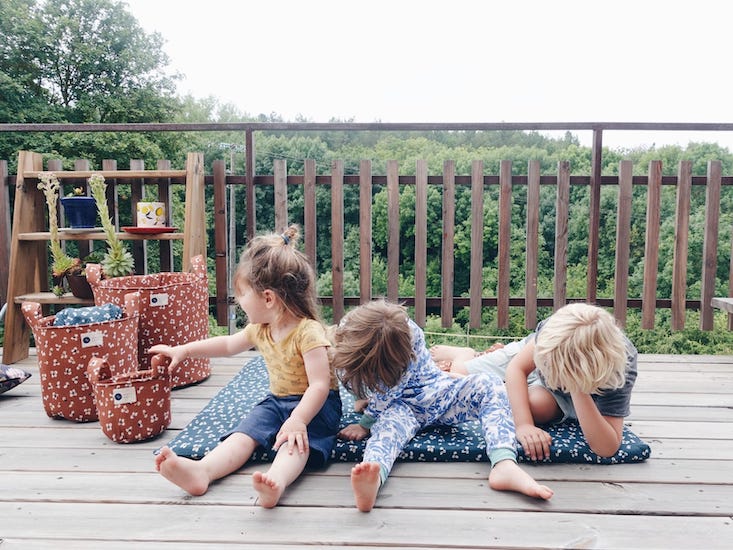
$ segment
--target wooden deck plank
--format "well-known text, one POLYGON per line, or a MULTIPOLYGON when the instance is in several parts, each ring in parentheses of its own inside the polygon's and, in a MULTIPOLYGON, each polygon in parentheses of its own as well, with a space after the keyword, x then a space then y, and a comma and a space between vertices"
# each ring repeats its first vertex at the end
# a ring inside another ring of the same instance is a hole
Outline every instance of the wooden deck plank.
POLYGON ((1 502, 0 517, 13 518, 3 527, 8 537, 64 540, 150 542, 154 541, 189 542, 204 532, 210 544, 245 544, 260 548, 275 544, 359 545, 363 547, 482 548, 560 548, 596 547, 608 549, 651 548, 690 548, 729 549, 731 529, 729 518, 715 517, 643 516, 596 514, 560 514, 541 512, 490 512, 466 510, 441 510, 437 512, 410 509, 374 510, 366 515, 350 509, 329 508, 325 515, 323 509, 285 506, 273 509, 205 504, 167 505, 110 503, 103 506, 86 503, 11 503, 1 502))
POLYGON ((627 424, 652 446, 652 457, 644 463, 626 465, 522 464, 527 472, 556 490, 552 501, 544 503, 515 494, 492 491, 487 487, 488 463, 398 463, 379 495, 376 508, 367 515, 355 510, 349 484, 350 463, 335 463, 322 470, 307 473, 286 492, 278 509, 264 510, 257 506, 250 475, 264 465, 248 465, 216 484, 202 497, 190 497, 153 471, 153 451, 172 438, 252 356, 214 360, 212 377, 198 385, 172 392, 173 425, 157 439, 137 444, 117 445, 105 437, 96 422, 81 424, 48 418, 43 411, 36 360, 33 355, 17 365, 35 375, 20 386, 0 396, 0 476, 4 481, 0 499, 0 547, 5 548, 130 548, 204 548, 237 546, 287 550, 309 546, 344 548, 555 548, 559 547, 646 548, 729 548, 733 531, 733 356, 640 356, 640 374, 627 424))

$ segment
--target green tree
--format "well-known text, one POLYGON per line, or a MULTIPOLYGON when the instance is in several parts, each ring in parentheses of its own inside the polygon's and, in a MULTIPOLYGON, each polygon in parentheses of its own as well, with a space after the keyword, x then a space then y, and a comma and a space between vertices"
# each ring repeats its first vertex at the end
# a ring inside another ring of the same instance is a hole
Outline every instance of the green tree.
MULTIPOLYGON (((81 123, 163 122, 171 120, 180 107, 174 91, 177 75, 166 74, 168 58, 162 49, 163 39, 158 33, 146 33, 129 12, 126 4, 115 0, 60 0, 52 2, 25 0, 3 0, 0 8, 0 122, 58 122, 81 123)), ((0 158, 11 159, 20 147, 50 152, 65 158, 88 158, 98 166, 103 158, 115 158, 123 168, 130 158, 152 160, 178 155, 183 148, 180 138, 171 133, 150 135, 140 134, 3 134, 0 138, 0 158)))

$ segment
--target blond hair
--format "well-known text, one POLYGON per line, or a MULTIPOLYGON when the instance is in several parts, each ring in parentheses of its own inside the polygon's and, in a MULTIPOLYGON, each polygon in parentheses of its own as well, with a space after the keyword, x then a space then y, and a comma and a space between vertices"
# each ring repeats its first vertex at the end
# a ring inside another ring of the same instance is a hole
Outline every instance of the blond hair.
POLYGON ((383 391, 397 384, 411 361, 415 358, 412 346, 412 333, 405 308, 399 305, 380 300, 376 300, 357 307, 346 315, 335 331, 332 364, 344 386, 360 398, 365 398, 373 391, 383 391))
POLYGON ((254 237, 248 244, 241 256, 234 278, 234 288, 237 295, 243 295, 245 285, 260 293, 269 289, 277 295, 284 307, 297 317, 319 320, 320 316, 315 285, 315 273, 307 257, 296 248, 300 232, 298 226, 293 224, 288 227, 283 234, 271 233, 254 237))
POLYGON ((537 335, 534 353, 535 364, 543 376, 548 387, 568 392, 579 392, 589 394, 600 393, 604 390, 624 387, 626 376, 627 356, 625 339, 611 314, 599 307, 583 303, 572 303, 561 308, 548 318, 537 335))

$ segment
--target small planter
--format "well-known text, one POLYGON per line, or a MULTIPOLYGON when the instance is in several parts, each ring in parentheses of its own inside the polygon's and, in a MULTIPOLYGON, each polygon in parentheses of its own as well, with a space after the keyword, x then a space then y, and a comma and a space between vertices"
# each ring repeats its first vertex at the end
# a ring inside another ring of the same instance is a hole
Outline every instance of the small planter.
POLYGON ((71 228, 91 228, 95 227, 97 215, 97 206, 94 198, 85 196, 75 196, 71 197, 64 197, 60 199, 63 206, 66 219, 71 228))
POLYGON ((94 296, 91 286, 87 280, 86 275, 79 273, 71 273, 66 276, 71 293, 76 297, 86 299, 92 299, 94 296))

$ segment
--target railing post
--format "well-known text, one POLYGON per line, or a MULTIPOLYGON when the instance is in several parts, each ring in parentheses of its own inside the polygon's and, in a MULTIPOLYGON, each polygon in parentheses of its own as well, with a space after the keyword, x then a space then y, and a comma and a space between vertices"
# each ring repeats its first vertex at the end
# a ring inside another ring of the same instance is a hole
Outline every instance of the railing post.
POLYGON ((619 182, 618 189, 616 242, 615 261, 614 304, 614 316, 621 327, 626 327, 627 310, 631 221, 633 164, 628 160, 621 160, 619 168, 619 182))
POLYGON ((682 330, 685 326, 687 278, 688 242, 691 192, 691 161, 682 159, 679 163, 677 191, 676 212, 672 279, 671 316, 672 330, 682 330))
POLYGON ((535 328, 537 323, 537 292, 539 236, 539 213, 540 191, 540 163, 536 160, 529 160, 528 165, 528 175, 526 209, 526 248, 525 253, 526 261, 525 296, 525 328, 531 330, 535 328))
POLYGON ((338 323, 344 315, 344 253, 343 249, 344 241, 344 194, 343 190, 344 176, 344 170, 343 161, 336 160, 332 162, 331 175, 331 221, 332 239, 331 243, 332 253, 332 298, 333 322, 338 323))
POLYGON ((560 161, 557 168, 558 172, 557 177, 555 235, 554 258, 553 309, 556 310, 565 305, 567 292, 567 264, 568 242, 569 199, 570 177, 570 166, 568 161, 560 161))
POLYGON ((443 168, 442 218, 443 222, 442 245, 441 284, 441 324, 443 328, 450 328, 453 323, 454 268, 455 262, 454 240, 455 232, 455 160, 445 160, 443 168))
POLYGON ((246 193, 246 232, 247 240, 251 240, 255 236, 256 230, 256 209, 254 179, 255 173, 255 146, 253 130, 250 128, 245 131, 245 179, 246 193))
MULTIPOLYGON (((10 246, 11 230, 9 200, 8 169, 8 164, 6 160, 0 160, 0 257, 5 258, 10 258, 10 246)), ((0 306, 5 303, 6 298, 9 273, 9 265, 7 260, 0 263, 0 306)))
POLYGON ((360 163, 359 182, 359 207, 360 271, 359 283, 360 287, 360 303, 365 303, 371 300, 372 292, 372 174, 371 161, 363 159, 360 163))
POLYGON ((720 208, 721 186, 721 161, 708 161, 707 170, 704 233, 701 290, 700 323, 700 329, 708 331, 713 329, 713 310, 711 302, 715 292, 718 244, 718 231, 720 208))
POLYGON ((213 162, 214 202, 214 237, 216 296, 216 309, 217 325, 222 326, 228 326, 229 308, 228 300, 229 288, 227 253, 227 225, 226 202, 226 165, 224 160, 219 159, 213 162))
POLYGON ((389 301, 397 302, 399 298, 399 236, 399 201, 400 197, 399 188, 399 167, 397 161, 391 160, 387 162, 387 201, 388 201, 387 212, 387 297, 389 301))
POLYGON ((599 247, 600 213, 601 180, 602 166, 602 129, 593 129, 593 140, 591 156, 590 194, 589 217, 588 256, 587 283, 587 299, 588 303, 595 303, 597 296, 597 282, 599 247))
POLYGON ((509 320, 510 276, 511 249, 512 195, 512 160, 503 160, 500 164, 499 187, 499 228, 498 261, 497 306, 497 327, 501 329, 508 328, 509 320))
POLYGON ((483 285, 483 214, 484 190, 483 161, 476 160, 472 161, 471 177, 471 226, 470 286, 469 292, 470 298, 469 328, 479 328, 481 324, 483 285))
POLYGON ((415 290, 414 319, 419 326, 424 327, 426 323, 427 253, 427 198, 428 174, 427 161, 418 159, 416 163, 415 214, 415 255, 414 259, 415 273, 415 290))
POLYGON ((652 160, 648 167, 646 227, 642 299, 642 316, 641 325, 643 329, 653 329, 655 324, 658 262, 659 250, 661 189, 662 179, 662 162, 658 160, 652 160))

